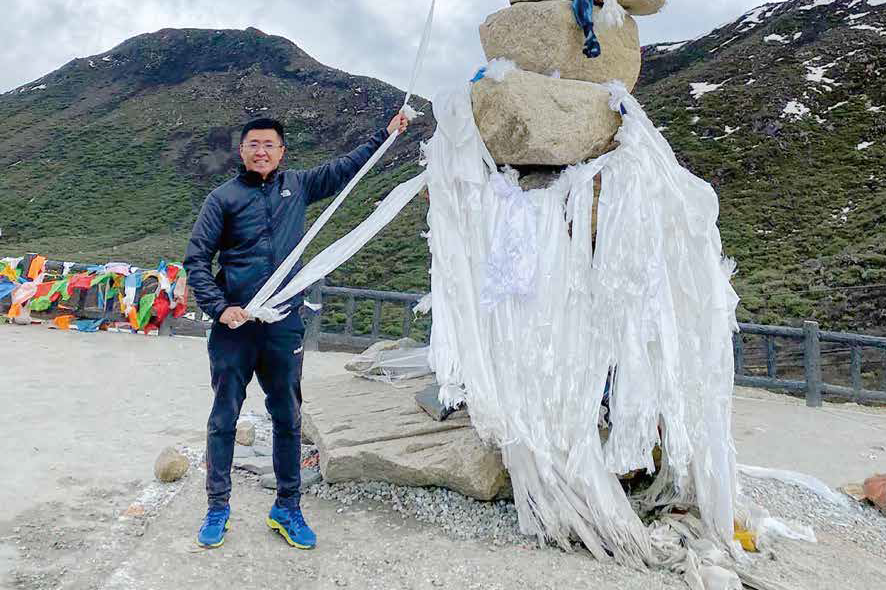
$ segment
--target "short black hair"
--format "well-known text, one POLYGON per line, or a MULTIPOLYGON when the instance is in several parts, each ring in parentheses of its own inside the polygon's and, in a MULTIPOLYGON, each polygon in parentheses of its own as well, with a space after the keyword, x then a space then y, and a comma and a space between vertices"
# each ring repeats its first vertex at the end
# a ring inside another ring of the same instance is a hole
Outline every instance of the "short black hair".
POLYGON ((241 134, 240 143, 242 143, 248 133, 252 130, 275 130, 279 136, 282 144, 285 145, 285 132, 282 123, 274 119, 266 118, 259 118, 251 121, 244 125, 241 134))

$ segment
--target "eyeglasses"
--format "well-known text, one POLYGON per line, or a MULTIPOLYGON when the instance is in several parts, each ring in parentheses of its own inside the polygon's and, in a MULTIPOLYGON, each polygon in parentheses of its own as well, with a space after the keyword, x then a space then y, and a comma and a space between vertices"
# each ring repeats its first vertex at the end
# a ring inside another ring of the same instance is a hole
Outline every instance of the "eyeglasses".
POLYGON ((261 142, 250 142, 245 144, 241 144, 244 150, 251 152, 259 151, 260 148, 266 151, 272 151, 279 148, 284 146, 270 142, 259 143, 261 142))

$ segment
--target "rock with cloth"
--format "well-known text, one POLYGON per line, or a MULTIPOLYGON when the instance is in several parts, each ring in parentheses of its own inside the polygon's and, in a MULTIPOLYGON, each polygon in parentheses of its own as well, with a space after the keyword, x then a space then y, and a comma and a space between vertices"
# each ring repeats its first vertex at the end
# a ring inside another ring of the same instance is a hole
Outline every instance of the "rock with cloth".
POLYGON ((622 84, 606 85, 611 110, 624 113, 616 150, 564 171, 550 187, 525 192, 537 210, 538 274, 531 296, 508 297, 491 308, 482 304, 496 253, 489 238, 504 217, 499 174, 475 125, 468 87, 437 97, 434 104, 439 129, 425 149, 431 208, 429 215, 434 320, 431 337, 431 360, 445 405, 466 402, 481 438, 500 447, 511 478, 523 532, 568 548, 574 535, 600 560, 614 556, 620 563, 669 567, 683 573, 694 588, 739 588, 738 578, 730 570, 743 553, 735 538, 737 528, 814 540, 803 531, 777 526, 738 493, 730 419, 734 369, 731 345, 738 299, 729 282, 734 265, 724 257, 717 227, 718 201, 712 187, 680 166, 664 138, 622 84), (675 508, 697 515, 697 523, 676 535, 672 521, 646 528, 639 515, 667 514, 675 508), (639 470, 657 474, 650 488, 628 499, 617 477, 639 470), (609 438, 602 441, 597 431, 606 383, 611 378, 609 438), (592 225, 594 177, 602 173, 597 232, 592 225), (653 453, 660 444, 665 458, 659 471, 653 453), (716 549, 716 560, 707 549, 684 550, 693 544, 716 549))
POLYGON ((531 190, 520 196, 531 201, 538 240, 534 253, 538 270, 530 297, 514 293, 492 306, 483 305, 484 292, 495 279, 495 241, 489 241, 509 205, 498 183, 514 183, 513 173, 500 174, 474 123, 469 86, 438 96, 433 105, 439 129, 424 149, 427 171, 394 190, 367 220, 320 255, 323 264, 333 265, 368 240, 427 183, 431 197, 429 245, 432 253, 432 299, 434 318, 428 359, 440 388, 440 401, 451 406, 466 401, 473 425, 484 441, 499 448, 511 479, 522 532, 570 550, 574 536, 597 558, 638 566, 666 567, 682 573, 692 588, 726 590, 738 587, 735 571, 744 553, 735 535, 747 531, 757 540, 764 534, 813 541, 810 531, 781 524, 738 494, 730 420, 734 368, 731 347, 737 297, 730 284, 733 264, 722 256, 717 220, 717 197, 709 185, 680 166, 664 138, 622 84, 607 85, 610 108, 624 113, 617 149, 587 163, 567 169, 549 188, 531 190), (618 476, 639 471, 656 474, 647 489, 627 497, 618 476), (609 437, 604 441, 597 430, 607 381, 611 380, 609 437), (591 213, 596 175, 602 175, 595 248, 591 213), (654 452, 660 445, 663 454, 660 470, 654 452), (657 524, 644 526, 641 516, 653 518, 657 524))

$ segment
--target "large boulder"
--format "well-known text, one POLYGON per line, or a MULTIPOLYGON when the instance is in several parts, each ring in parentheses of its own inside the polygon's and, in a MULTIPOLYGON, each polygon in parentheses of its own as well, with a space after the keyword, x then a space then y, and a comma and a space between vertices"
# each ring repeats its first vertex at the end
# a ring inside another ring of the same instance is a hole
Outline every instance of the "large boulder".
POLYGON ((414 395, 428 386, 428 380, 418 380, 415 384, 398 389, 376 382, 348 377, 342 377, 315 384, 303 407, 303 427, 318 447, 323 478, 330 483, 353 481, 379 481, 397 485, 445 487, 480 500, 489 500, 508 493, 510 482, 498 449, 483 444, 473 428, 465 411, 459 412, 443 422, 436 422, 415 405, 414 395))
POLYGON ((566 0, 546 0, 537 2, 523 2, 490 15, 480 29, 480 36, 487 59, 505 58, 514 61, 521 69, 547 75, 559 70, 561 78, 601 83, 616 79, 621 80, 630 92, 638 80, 641 63, 641 52, 637 24, 631 17, 627 17, 623 26, 598 31, 597 36, 603 52, 598 58, 587 58, 583 53, 584 35, 574 18, 570 2, 566 0))
MULTIPOLYGON (((644 16, 654 14, 660 11, 666 2, 666 0, 619 0, 620 5, 626 9, 629 14, 637 16, 644 16)), ((511 4, 530 2, 537 2, 542 0, 510 0, 511 4)))
POLYGON ((352 446, 336 446, 321 454, 321 470, 327 482, 360 481, 381 481, 408 486, 424 486, 444 487, 483 501, 492 500, 505 490, 510 481, 497 450, 485 446, 471 427, 425 434, 419 438, 404 438, 373 442, 352 446))
POLYGON ((474 84, 472 94, 474 117, 482 137, 497 164, 524 165, 568 166, 599 156, 608 150, 621 123, 621 117, 609 108, 609 91, 601 85, 580 81, 556 79, 534 73, 517 70, 506 74, 502 81, 486 78, 474 84))
POLYGON ((667 0, 619 0, 619 3, 626 9, 628 13, 637 16, 643 16, 655 14, 659 12, 665 4, 667 0))

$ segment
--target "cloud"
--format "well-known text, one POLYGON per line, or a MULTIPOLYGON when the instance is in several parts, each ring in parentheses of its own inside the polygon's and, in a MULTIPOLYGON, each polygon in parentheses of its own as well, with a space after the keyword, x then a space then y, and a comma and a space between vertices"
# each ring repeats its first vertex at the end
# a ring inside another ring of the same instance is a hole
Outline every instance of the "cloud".
MULTIPOLYGON (((0 53, 0 93, 33 81, 74 59, 102 53, 132 36, 169 27, 236 28, 256 27, 267 33, 287 37, 322 63, 356 74, 376 77, 405 90, 430 0, 267 0, 255 5, 231 0, 98 0, 4 0, 4 17, 0 23, 0 37, 6 41, 0 53)), ((417 83, 419 93, 432 98, 436 90, 469 78, 484 59, 476 28, 490 13, 509 6, 508 0, 445 0, 438 3, 434 32, 425 68, 417 83)), ((670 0, 661 14, 638 19, 643 44, 694 38, 732 20, 758 4, 760 0, 670 0)))

